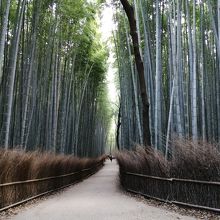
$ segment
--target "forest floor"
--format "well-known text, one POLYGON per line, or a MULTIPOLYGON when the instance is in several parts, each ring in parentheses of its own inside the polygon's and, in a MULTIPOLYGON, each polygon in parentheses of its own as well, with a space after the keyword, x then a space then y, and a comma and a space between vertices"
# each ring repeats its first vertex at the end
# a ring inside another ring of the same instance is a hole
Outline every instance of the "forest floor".
POLYGON ((29 207, 21 209, 18 214, 6 219, 19 220, 93 220, 149 220, 163 220, 182 219, 186 220, 195 219, 207 219, 206 217, 202 218, 194 217, 184 216, 185 213, 181 214, 167 208, 166 206, 162 207, 154 207, 158 205, 148 202, 144 202, 143 199, 138 198, 124 192, 120 187, 118 176, 118 167, 115 161, 113 162, 106 162, 104 168, 88 179, 59 193, 54 195, 39 203, 33 204, 29 207))

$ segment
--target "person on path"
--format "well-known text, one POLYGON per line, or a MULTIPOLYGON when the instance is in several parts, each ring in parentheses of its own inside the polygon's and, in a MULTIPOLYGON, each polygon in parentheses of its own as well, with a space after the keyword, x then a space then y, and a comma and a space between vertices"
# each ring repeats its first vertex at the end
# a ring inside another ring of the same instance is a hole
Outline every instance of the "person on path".
POLYGON ((112 155, 108 155, 109 161, 110 159, 112 163, 113 157, 112 155))

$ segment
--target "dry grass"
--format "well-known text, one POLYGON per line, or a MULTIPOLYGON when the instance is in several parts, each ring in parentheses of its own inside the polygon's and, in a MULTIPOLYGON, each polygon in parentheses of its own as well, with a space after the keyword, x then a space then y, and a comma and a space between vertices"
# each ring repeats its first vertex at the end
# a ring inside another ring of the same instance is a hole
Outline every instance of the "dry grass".
POLYGON ((121 169, 126 171, 140 173, 148 175, 164 177, 171 177, 191 179, 199 180, 216 181, 220 181, 220 153, 218 149, 218 145, 208 143, 200 141, 196 143, 190 140, 174 140, 172 143, 172 157, 170 161, 166 161, 162 153, 151 148, 145 148, 138 146, 132 151, 123 151, 119 152, 116 156, 121 169))
MULTIPOLYGON (((72 156, 56 155, 50 153, 46 153, 34 152, 26 153, 22 151, 15 150, 11 151, 0 150, 0 184, 29 180, 38 179, 42 178, 62 175, 71 173, 96 166, 99 162, 101 163, 105 160, 105 156, 98 158, 94 159, 82 158, 77 158, 72 156)), ((84 174, 80 174, 62 179, 56 179, 42 182, 38 183, 34 183, 8 187, 0 187, 0 197, 1 199, 0 204, 0 208, 41 193, 61 187, 82 179, 87 175, 99 169, 95 168, 92 170, 88 171, 84 174)))
POLYGON ((178 178, 182 178, 199 180, 214 181, 220 181, 220 153, 218 149, 218 144, 212 144, 201 141, 196 143, 192 141, 188 140, 174 140, 172 149, 173 155, 170 165, 170 176, 178 178))
MULTIPOLYGON (((218 149, 218 145, 206 143, 201 141, 197 142, 198 143, 188 140, 174 140, 171 147, 172 155, 169 161, 166 161, 164 157, 161 153, 148 148, 146 149, 138 147, 132 151, 122 151, 116 155, 121 171, 123 170, 129 172, 140 173, 151 176, 198 180, 209 181, 220 181, 220 153, 218 149)), ((124 172, 120 172, 120 179, 123 187, 129 190, 140 192, 153 198, 163 199, 165 201, 175 201, 220 209, 220 189, 218 184, 202 184, 189 181, 170 181, 173 179, 165 179, 151 178, 147 177, 143 178, 135 175, 128 175, 124 172)))
POLYGON ((7 183, 11 182, 28 180, 61 175, 66 174, 77 171, 94 166, 94 165, 103 160, 104 156, 96 159, 80 158, 71 156, 57 155, 50 153, 45 153, 35 152, 25 153, 22 151, 15 150, 13 151, 8 151, 0 150, 0 183, 7 183))
POLYGON ((129 172, 140 173, 154 176, 167 177, 169 168, 168 164, 165 159, 161 153, 161 152, 153 150, 152 148, 148 148, 144 149, 143 147, 139 146, 138 146, 132 151, 122 151, 116 154, 116 155, 120 168, 124 170, 129 172))

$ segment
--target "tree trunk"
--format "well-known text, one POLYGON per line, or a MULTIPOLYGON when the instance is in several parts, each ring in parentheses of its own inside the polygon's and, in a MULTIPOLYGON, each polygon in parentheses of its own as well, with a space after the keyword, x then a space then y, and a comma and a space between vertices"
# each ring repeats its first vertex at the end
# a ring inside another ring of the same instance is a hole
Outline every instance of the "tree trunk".
POLYGON ((139 81, 140 85, 141 95, 143 107, 143 139, 144 145, 151 145, 151 138, 149 122, 149 105, 146 87, 145 81, 144 70, 143 60, 142 60, 139 47, 139 43, 137 31, 137 27, 135 18, 134 9, 127 0, 120 0, 122 4, 128 18, 130 27, 131 35, 133 43, 134 52, 136 65, 139 76, 139 81))
POLYGON ((120 134, 121 120, 121 104, 120 104, 118 116, 117 128, 116 137, 116 141, 118 150, 120 150, 120 134))
POLYGON ((28 63, 26 71, 27 71, 27 82, 25 94, 24 108, 22 124, 21 129, 22 127, 21 134, 21 138, 20 145, 26 149, 26 147, 24 143, 25 137, 26 126, 28 117, 28 107, 30 96, 29 98, 30 94, 31 81, 33 73, 33 69, 35 57, 36 44, 37 40, 37 29, 39 22, 40 1, 37 1, 37 5, 35 9, 36 11, 34 16, 33 17, 33 25, 32 36, 31 38, 32 44, 31 44, 28 58, 30 59, 29 63, 28 63))
POLYGON ((23 17, 25 8, 26 0, 23 0, 21 5, 21 0, 18 5, 19 9, 18 7, 18 22, 15 27, 14 30, 13 42, 12 43, 11 56, 9 64, 9 74, 8 91, 7 110, 6 115, 6 119, 5 126, 6 126, 5 130, 5 134, 4 145, 7 150, 9 146, 9 136, 10 128, 12 113, 13 98, 14 90, 14 86, 16 70, 17 58, 19 46, 20 36, 22 24, 23 17))
POLYGON ((155 86, 156 90, 155 107, 155 149, 160 149, 162 144, 161 140, 162 130, 162 114, 161 116, 162 110, 161 111, 162 106, 162 92, 161 94, 162 88, 162 73, 161 54, 161 27, 160 10, 159 1, 157 0, 156 3, 156 77, 155 86))
POLYGON ((198 139, 198 135, 197 118, 197 60, 196 35, 196 0, 194 0, 193 3, 193 78, 192 87, 193 85, 192 92, 192 136, 194 141, 196 141, 198 139))
POLYGON ((138 94, 137 83, 135 81, 135 72, 133 66, 134 68, 133 64, 133 60, 132 57, 130 44, 129 40, 129 36, 126 28, 125 27, 127 43, 129 55, 129 59, 131 68, 132 82, 134 94, 135 109, 135 113, 136 117, 138 130, 139 142, 142 146, 143 142, 142 129, 141 125, 140 112, 138 102, 138 94))
POLYGON ((11 0, 7 0, 7 1, 4 17, 2 29, 0 43, 0 85, 2 81, 3 70, 4 56, 5 44, 7 32, 7 28, 9 15, 11 0))

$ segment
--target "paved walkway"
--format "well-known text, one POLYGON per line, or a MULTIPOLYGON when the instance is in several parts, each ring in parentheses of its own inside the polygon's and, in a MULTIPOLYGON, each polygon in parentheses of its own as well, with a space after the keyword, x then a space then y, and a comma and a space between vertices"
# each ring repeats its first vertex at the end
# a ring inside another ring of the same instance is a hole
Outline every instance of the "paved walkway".
POLYGON ((47 200, 35 205, 28 210, 24 211, 11 219, 16 220, 149 220, 165 220, 180 219, 189 220, 194 218, 184 216, 162 209, 148 205, 132 197, 126 195, 120 191, 118 180, 118 167, 116 162, 111 163, 106 161, 106 164, 102 170, 88 179, 74 186, 67 189, 63 192, 55 196, 51 196, 47 200))

